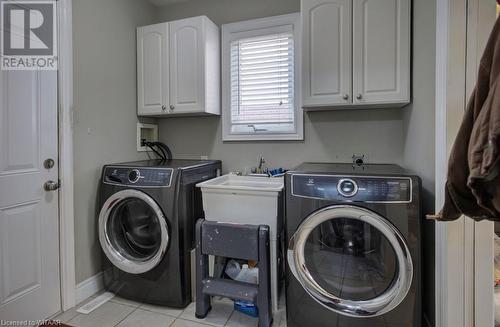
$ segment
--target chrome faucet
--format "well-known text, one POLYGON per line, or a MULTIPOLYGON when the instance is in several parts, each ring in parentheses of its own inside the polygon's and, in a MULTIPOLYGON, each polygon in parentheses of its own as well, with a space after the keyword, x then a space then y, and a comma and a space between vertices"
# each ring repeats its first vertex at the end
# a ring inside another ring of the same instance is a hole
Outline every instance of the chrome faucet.
POLYGON ((265 161, 264 157, 261 157, 259 161, 258 170, 257 168, 257 173, 266 173, 267 171, 266 167, 265 166, 266 161, 265 161))

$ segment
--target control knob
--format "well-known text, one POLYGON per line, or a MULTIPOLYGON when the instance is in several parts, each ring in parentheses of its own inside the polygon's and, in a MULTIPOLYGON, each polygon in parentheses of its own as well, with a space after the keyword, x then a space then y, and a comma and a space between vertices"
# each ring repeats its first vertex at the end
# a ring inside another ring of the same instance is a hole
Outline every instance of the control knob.
POLYGON ((337 189, 339 193, 340 194, 345 197, 352 197, 357 194, 358 190, 358 186, 356 182, 354 180, 347 178, 343 179, 342 179, 338 182, 337 189))
POLYGON ((136 183, 140 178, 140 174, 139 170, 135 169, 134 169, 129 172, 128 177, 130 183, 136 183))

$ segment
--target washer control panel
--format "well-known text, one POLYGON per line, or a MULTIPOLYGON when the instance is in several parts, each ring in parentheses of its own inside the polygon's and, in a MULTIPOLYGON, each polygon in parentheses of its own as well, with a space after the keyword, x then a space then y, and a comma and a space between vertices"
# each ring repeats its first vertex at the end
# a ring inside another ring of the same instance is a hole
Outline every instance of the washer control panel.
POLYGON ((412 196, 411 191, 412 182, 410 178, 406 177, 380 177, 358 176, 315 175, 295 174, 291 176, 292 184, 292 195, 302 197, 330 200, 346 201, 353 202, 388 203, 404 203, 411 202, 412 196))
POLYGON ((172 180, 173 172, 173 168, 138 168, 118 166, 114 167, 110 166, 105 168, 104 177, 104 181, 106 184, 134 186, 141 187, 170 187, 172 180))

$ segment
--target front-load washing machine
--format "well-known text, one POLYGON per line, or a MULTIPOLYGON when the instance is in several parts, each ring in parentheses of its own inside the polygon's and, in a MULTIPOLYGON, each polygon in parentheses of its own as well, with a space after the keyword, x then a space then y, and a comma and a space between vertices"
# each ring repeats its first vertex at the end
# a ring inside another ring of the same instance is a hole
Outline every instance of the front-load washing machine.
POLYGON ((418 177, 407 174, 402 168, 392 165, 366 165, 306 163, 286 174, 286 220, 287 260, 286 283, 287 318, 288 327, 312 326, 317 327, 397 327, 421 327, 421 183, 418 177))
POLYGON ((122 297, 147 303, 178 307, 184 307, 191 302, 191 266, 190 253, 194 246, 194 228, 196 220, 203 216, 201 192, 194 186, 198 183, 215 177, 220 173, 221 165, 219 161, 174 160, 162 161, 155 160, 106 165, 103 169, 100 187, 100 211, 98 221, 99 240, 103 253, 104 288, 122 297))

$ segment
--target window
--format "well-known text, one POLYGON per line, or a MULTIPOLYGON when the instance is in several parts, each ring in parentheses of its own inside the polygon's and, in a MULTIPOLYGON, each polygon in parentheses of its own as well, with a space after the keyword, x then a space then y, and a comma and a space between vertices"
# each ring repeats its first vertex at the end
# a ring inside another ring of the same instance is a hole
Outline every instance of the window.
POLYGON ((223 25, 222 29, 223 37, 223 77, 222 81, 223 91, 223 141, 251 140, 303 140, 303 116, 300 108, 299 65, 299 37, 298 14, 287 15, 254 20, 223 25))

